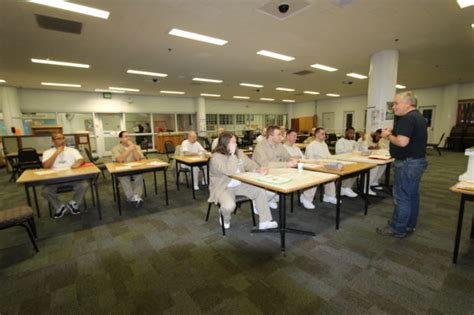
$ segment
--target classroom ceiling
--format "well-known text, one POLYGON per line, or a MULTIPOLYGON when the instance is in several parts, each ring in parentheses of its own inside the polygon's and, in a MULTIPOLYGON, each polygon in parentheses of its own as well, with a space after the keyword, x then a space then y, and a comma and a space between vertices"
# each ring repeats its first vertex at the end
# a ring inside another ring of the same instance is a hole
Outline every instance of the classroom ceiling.
POLYGON ((203 93, 221 94, 220 99, 231 99, 235 96, 249 96, 251 101, 258 101, 261 97, 274 98, 276 103, 288 99, 298 102, 329 98, 325 93, 336 93, 343 97, 367 94, 368 81, 347 77, 346 73, 353 72, 368 75, 370 58, 373 53, 385 49, 396 49, 400 51, 398 82, 411 89, 474 81, 474 6, 461 9, 455 0, 310 0, 271 1, 265 0, 110 0, 95 1, 77 0, 73 2, 109 11, 111 16, 106 20, 26 2, 3 0, 0 5, 0 79, 6 80, 8 85, 26 88, 55 89, 59 88, 42 86, 40 82, 80 83, 81 88, 60 88, 64 90, 86 91, 113 86, 140 89, 139 95, 162 95, 159 90, 176 90, 185 92, 184 97, 195 97, 203 93), (48 30, 38 27, 35 14, 50 16, 82 23, 82 32, 77 34, 48 30), (168 35, 172 27, 228 40, 225 46, 217 46, 168 35), (89 64, 89 69, 72 68, 31 63, 30 58, 48 59, 89 64), (261 10, 276 8, 282 2, 290 3, 289 18, 279 19, 261 10), (287 62, 256 55, 262 49, 293 56, 295 60, 287 62), (127 69, 167 73, 168 77, 153 81, 152 77, 127 74, 127 69), (337 67, 340 71, 328 72, 310 68, 316 63, 337 67), (193 76, 223 80, 222 84, 193 82, 193 76), (265 85, 260 89, 239 86, 240 81, 265 85), (294 92, 277 91, 277 87, 294 88, 294 92), (312 73, 300 76, 293 73, 309 69, 312 73), (302 94, 304 90, 319 91, 320 95, 302 94), (301 11, 294 13, 291 8, 304 7, 301 11))

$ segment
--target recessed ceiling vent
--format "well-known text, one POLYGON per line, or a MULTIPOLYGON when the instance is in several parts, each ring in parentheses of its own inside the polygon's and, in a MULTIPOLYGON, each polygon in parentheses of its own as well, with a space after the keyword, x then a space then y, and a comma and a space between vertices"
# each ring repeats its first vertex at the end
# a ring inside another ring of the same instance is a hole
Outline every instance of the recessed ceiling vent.
POLYGON ((76 34, 81 34, 82 28, 82 23, 74 21, 57 18, 43 15, 35 14, 37 22, 39 27, 44 29, 57 31, 76 34))
POLYGON ((314 73, 313 71, 309 70, 304 70, 296 72, 292 73, 295 75, 299 75, 301 76, 310 74, 314 73))
POLYGON ((284 20, 297 14, 308 8, 311 4, 306 0, 286 0, 288 1, 280 0, 270 0, 261 7, 256 10, 260 12, 271 16, 280 20, 284 20))

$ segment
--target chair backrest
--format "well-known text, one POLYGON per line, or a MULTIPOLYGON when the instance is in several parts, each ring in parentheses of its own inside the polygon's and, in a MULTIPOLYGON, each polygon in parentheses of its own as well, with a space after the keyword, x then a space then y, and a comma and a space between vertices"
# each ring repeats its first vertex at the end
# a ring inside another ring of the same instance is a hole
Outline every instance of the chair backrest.
POLYGON ((92 154, 88 148, 84 148, 85 151, 88 158, 90 162, 94 163, 95 161, 95 160, 92 155, 92 154))
POLYGON ((165 148, 166 154, 176 153, 175 152, 175 148, 176 150, 174 143, 171 141, 167 140, 166 142, 165 140, 165 148))
POLYGON ((37 162, 41 163, 39 156, 37 152, 34 148, 23 148, 18 150, 18 158, 20 163, 37 163, 37 162))
POLYGON ((445 135, 445 131, 440 138, 438 145, 441 145, 441 143, 445 135))
POLYGON ((142 151, 144 151, 143 153, 146 159, 147 157, 148 159, 147 154, 148 156, 149 147, 149 143, 147 138, 145 136, 142 141, 140 143, 140 147, 142 151))
POLYGON ((462 136, 464 131, 464 127, 461 125, 456 125, 458 126, 453 126, 450 133, 450 137, 460 137, 462 136))

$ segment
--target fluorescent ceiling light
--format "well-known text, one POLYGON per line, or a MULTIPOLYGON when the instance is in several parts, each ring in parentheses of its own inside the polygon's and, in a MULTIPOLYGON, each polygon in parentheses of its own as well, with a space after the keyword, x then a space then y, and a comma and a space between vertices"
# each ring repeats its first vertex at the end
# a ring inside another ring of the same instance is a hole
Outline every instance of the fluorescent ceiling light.
POLYGON ((100 18, 104 19, 108 19, 110 13, 107 11, 97 9, 73 3, 60 0, 29 0, 29 2, 43 5, 60 9, 77 13, 83 14, 100 18))
POLYGON ((213 79, 201 78, 196 78, 198 77, 194 78, 191 80, 196 81, 206 82, 215 83, 221 83, 224 81, 220 80, 213 79))
POLYGON ((241 86, 252 87, 261 88, 264 86, 262 85, 257 84, 245 83, 240 83, 241 86))
POLYGON ((319 64, 314 64, 312 65, 311 66, 311 67, 326 71, 333 72, 338 70, 339 69, 335 68, 319 64))
POLYGON ((0 80, 0 83, 6 83, 6 81, 4 80, 0 80))
POLYGON ((127 73, 132 74, 144 75, 158 77, 166 77, 169 75, 162 73, 149 72, 145 71, 133 70, 128 69, 130 70, 127 70, 127 73))
POLYGON ((213 97, 219 97, 222 95, 216 94, 203 93, 199 94, 202 96, 213 97))
POLYGON ((319 95, 320 93, 321 92, 309 91, 304 91, 305 94, 319 95))
POLYGON ((233 96, 233 98, 238 99, 250 99, 250 97, 246 96, 233 96))
POLYGON ((406 86, 398 84, 396 84, 396 88, 399 89, 405 89, 406 87, 406 86))
POLYGON ((173 91, 161 90, 160 93, 167 94, 185 94, 185 92, 179 91, 173 91))
POLYGON ((281 101, 289 103, 294 103, 295 101, 296 100, 284 99, 281 101))
POLYGON ((274 101, 274 99, 272 98, 260 98, 260 100, 267 101, 274 101))
POLYGON ((365 79, 369 78, 367 76, 356 73, 350 73, 346 74, 347 76, 359 79, 365 79))
POLYGON ((291 61, 295 59, 294 57, 288 56, 281 54, 265 50, 261 50, 256 53, 259 55, 260 55, 268 57, 286 61, 291 61))
POLYGON ((47 86, 53 86, 70 87, 75 87, 79 88, 82 86, 78 84, 74 84, 58 83, 42 82, 41 83, 42 85, 47 86))
POLYGON ((221 46, 226 44, 227 42, 228 41, 208 36, 190 32, 178 29, 173 28, 168 34, 176 36, 185 38, 199 41, 217 45, 221 46))
POLYGON ((102 89, 96 89, 93 91, 98 92, 116 93, 125 93, 125 91, 118 90, 102 89))
POLYGON ((474 5, 474 0, 457 0, 458 5, 462 8, 468 7, 474 5))
POLYGON ((85 68, 90 68, 90 65, 86 64, 73 63, 69 62, 57 61, 46 59, 37 59, 31 58, 31 62, 36 63, 53 65, 64 66, 72 67, 85 68))
POLYGON ((275 89, 281 91, 293 92, 296 90, 294 89, 288 88, 278 87, 275 89))
POLYGON ((471 27, 474 29, 474 23, 470 25, 472 26, 471 27))
POLYGON ((337 94, 329 93, 325 95, 328 95, 326 96, 334 97, 338 97, 341 95, 337 94))
POLYGON ((140 90, 138 89, 129 88, 117 87, 109 87, 109 89, 114 90, 126 91, 135 92, 140 92, 140 90))

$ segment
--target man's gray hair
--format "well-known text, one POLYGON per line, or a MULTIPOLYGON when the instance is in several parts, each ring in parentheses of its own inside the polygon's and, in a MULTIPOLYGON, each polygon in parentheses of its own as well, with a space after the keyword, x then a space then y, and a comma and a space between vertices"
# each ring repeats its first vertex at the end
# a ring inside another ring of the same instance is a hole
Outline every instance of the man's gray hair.
POLYGON ((407 92, 403 92, 396 95, 400 96, 403 100, 403 101, 408 103, 412 105, 412 106, 416 108, 417 106, 417 98, 415 94, 411 91, 405 91, 407 92))

